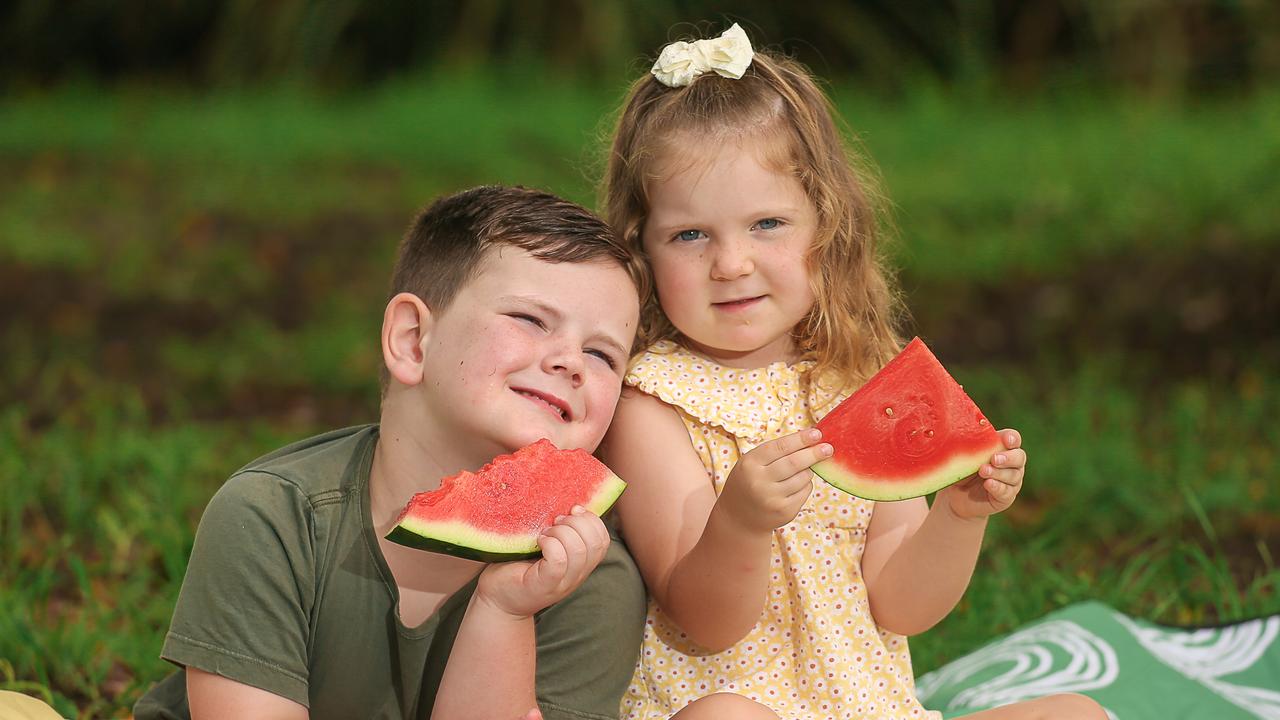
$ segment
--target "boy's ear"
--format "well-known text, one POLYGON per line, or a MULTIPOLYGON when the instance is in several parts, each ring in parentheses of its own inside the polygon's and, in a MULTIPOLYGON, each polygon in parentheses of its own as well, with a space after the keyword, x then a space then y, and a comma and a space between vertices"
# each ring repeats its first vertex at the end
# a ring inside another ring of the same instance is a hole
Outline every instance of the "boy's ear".
POLYGON ((402 384, 410 386, 417 384, 423 380, 425 349, 434 318, 430 309, 419 297, 412 293, 402 292, 391 298, 385 309, 381 336, 384 361, 391 377, 402 384))

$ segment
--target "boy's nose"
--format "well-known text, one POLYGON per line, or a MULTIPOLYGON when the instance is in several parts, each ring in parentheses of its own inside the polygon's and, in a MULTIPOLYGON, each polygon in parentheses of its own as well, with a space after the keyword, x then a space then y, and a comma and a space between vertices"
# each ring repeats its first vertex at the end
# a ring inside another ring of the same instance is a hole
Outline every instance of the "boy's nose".
POLYGON ((738 238, 723 238, 716 241, 711 249, 714 254, 712 258, 711 275, 713 280, 732 280, 750 274, 755 269, 749 242, 738 238))
POLYGON ((551 374, 563 374, 570 378, 572 384, 576 387, 583 383, 585 363, 582 352, 572 348, 564 347, 556 347, 546 355, 543 365, 545 371, 551 374))

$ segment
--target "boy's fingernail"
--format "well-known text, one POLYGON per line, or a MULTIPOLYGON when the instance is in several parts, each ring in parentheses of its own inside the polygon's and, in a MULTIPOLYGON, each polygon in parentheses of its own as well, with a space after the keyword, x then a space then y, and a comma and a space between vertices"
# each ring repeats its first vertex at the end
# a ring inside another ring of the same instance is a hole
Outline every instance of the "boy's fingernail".
POLYGON ((585 513, 586 509, 579 505, 574 505, 571 511, 573 515, 580 515, 585 513))
POLYGON ((823 443, 819 448, 820 452, 823 456, 832 456, 834 449, 832 445, 823 443))
POLYGON ((813 441, 820 439, 822 435, 820 430, 814 428, 807 431, 806 435, 808 440, 813 441))
POLYGON ((562 522, 565 518, 567 516, 563 515, 557 515, 554 520, 553 522, 557 524, 562 522))
POLYGON ((994 460, 996 465, 1003 465, 1006 460, 1006 456, 1002 454, 996 454, 994 460))
POLYGON ((1016 438, 1013 434, 1006 435, 1006 446, 1013 446, 1016 442, 1016 438))

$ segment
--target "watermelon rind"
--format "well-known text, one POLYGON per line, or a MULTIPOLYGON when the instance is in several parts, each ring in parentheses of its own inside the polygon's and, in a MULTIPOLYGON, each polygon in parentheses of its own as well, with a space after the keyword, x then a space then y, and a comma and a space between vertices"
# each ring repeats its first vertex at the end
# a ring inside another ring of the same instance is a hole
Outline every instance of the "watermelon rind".
MULTIPOLYGON (((407 515, 386 535, 386 539, 405 546, 489 563, 531 559, 542 556, 537 543, 538 533, 503 534, 484 531, 462 521, 422 523, 407 515)), ((611 508, 626 487, 626 483, 615 474, 610 473, 590 499, 581 505, 593 513, 601 517, 611 508)))
POLYGON ((989 461, 993 454, 1003 447, 998 440, 990 449, 957 456, 934 472, 922 477, 914 477, 909 481, 863 476, 846 472, 833 460, 821 461, 810 468, 822 479, 833 486, 847 493, 864 499, 878 501, 898 501, 928 495, 975 474, 982 464, 989 461))

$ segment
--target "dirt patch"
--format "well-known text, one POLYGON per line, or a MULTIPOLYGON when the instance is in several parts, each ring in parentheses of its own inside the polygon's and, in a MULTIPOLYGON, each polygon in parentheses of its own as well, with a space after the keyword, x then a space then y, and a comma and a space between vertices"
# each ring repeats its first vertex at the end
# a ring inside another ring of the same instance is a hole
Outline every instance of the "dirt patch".
POLYGON ((1161 257, 1123 253, 1082 263, 1080 269, 1060 277, 1013 277, 999 284, 930 283, 903 277, 916 329, 951 362, 1014 362, 1026 364, 1046 356, 1068 362, 1102 351, 1155 358, 1168 379, 1192 375, 1233 375, 1246 366, 1280 365, 1280 244, 1269 246, 1212 246, 1161 257))

